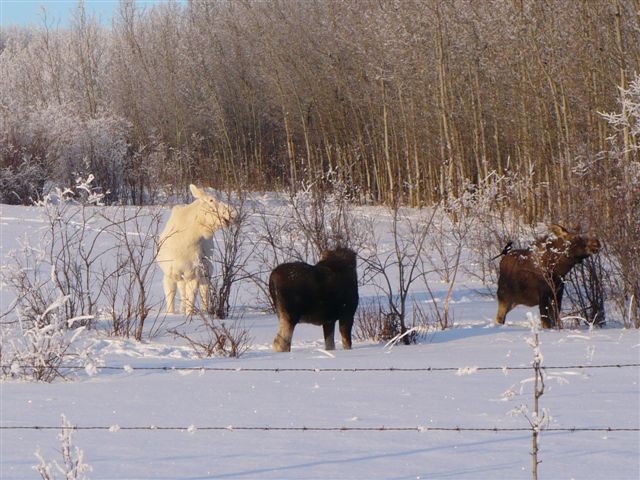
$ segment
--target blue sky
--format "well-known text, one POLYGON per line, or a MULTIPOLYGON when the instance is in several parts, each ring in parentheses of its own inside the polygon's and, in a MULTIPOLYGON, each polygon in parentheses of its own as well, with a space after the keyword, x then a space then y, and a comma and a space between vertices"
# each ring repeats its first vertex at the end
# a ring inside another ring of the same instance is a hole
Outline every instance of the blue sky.
MULTIPOLYGON (((0 22, 3 27, 13 25, 26 26, 30 24, 40 25, 42 21, 41 5, 46 7, 48 20, 53 22, 61 27, 67 26, 70 13, 74 11, 78 4, 77 0, 0 0, 0 22)), ((97 15, 103 25, 110 25, 112 15, 118 4, 118 0, 85 0, 85 6, 88 13, 97 15)), ((142 6, 160 3, 168 0, 137 0, 138 5, 142 6)))

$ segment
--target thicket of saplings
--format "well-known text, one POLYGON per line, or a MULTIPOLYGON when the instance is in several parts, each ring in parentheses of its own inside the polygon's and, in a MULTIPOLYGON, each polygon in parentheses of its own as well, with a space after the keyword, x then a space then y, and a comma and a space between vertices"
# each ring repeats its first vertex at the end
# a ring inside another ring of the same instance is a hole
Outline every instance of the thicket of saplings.
MULTIPOLYGON (((275 190, 314 179, 318 171, 336 170, 361 202, 389 202, 399 198, 404 205, 430 205, 461 194, 467 183, 478 184, 492 172, 517 174, 531 179, 504 202, 522 209, 528 221, 539 220, 557 208, 567 212, 580 204, 568 184, 579 184, 589 191, 600 188, 599 177, 582 176, 580 170, 608 148, 608 131, 598 112, 618 111, 619 86, 626 89, 640 67, 640 31, 637 0, 595 0, 587 2, 488 0, 315 2, 250 0, 245 2, 174 2, 142 8, 134 2, 121 2, 110 26, 102 26, 80 3, 67 29, 44 14, 38 27, 4 28, 0 34, 0 79, 2 179, 12 187, 0 189, 3 203, 43 197, 48 184, 71 185, 76 175, 96 175, 97 184, 109 191, 106 202, 155 203, 170 184, 181 195, 194 178, 220 189, 249 178, 249 188, 275 190)), ((611 167, 606 160, 599 166, 607 176, 611 167)), ((622 140, 627 148, 633 141, 627 131, 622 140)))

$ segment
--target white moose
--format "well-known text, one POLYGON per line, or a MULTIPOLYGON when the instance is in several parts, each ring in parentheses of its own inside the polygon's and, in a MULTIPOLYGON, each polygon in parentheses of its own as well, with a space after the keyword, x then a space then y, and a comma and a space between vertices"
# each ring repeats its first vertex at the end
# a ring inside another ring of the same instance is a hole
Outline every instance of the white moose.
POLYGON ((199 289, 203 311, 208 308, 209 271, 208 260, 213 248, 213 233, 218 229, 231 223, 232 219, 232 210, 230 206, 217 200, 191 183, 190 190, 195 199, 192 203, 182 206, 174 206, 167 224, 160 236, 157 261, 164 274, 163 285, 166 301, 166 309, 168 313, 174 313, 174 302, 177 287, 180 293, 180 314, 193 314, 195 310, 195 301, 199 289))

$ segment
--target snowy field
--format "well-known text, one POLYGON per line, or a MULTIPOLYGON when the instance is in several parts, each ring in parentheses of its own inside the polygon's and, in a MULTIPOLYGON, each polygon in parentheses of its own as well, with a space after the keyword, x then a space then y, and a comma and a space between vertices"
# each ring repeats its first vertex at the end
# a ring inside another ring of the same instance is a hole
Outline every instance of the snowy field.
MULTIPOLYGON (((48 462, 61 461, 59 436, 62 414, 78 428, 71 443, 84 452, 83 461, 92 467, 86 478, 117 479, 531 479, 531 434, 526 414, 516 412, 523 405, 533 409, 532 370, 503 368, 531 366, 533 356, 526 308, 520 307, 510 313, 505 326, 493 325, 496 303, 476 280, 462 273, 455 285, 451 309, 456 321, 451 329, 421 334, 418 344, 390 346, 370 341, 356 341, 352 351, 325 352, 320 328, 303 324, 296 328, 291 353, 273 353, 270 346, 277 328, 276 315, 264 312, 252 287, 240 286, 233 302, 252 338, 250 348, 241 358, 199 358, 185 341, 169 333, 172 328, 197 325, 180 315, 160 316, 155 335, 140 342, 108 336, 104 326, 82 332, 82 341, 91 347, 97 368, 80 369, 65 379, 46 384, 5 379, 1 385, 0 478, 5 479, 38 479, 36 451, 48 462), (50 429, 14 427, 55 427, 50 429)), ((565 367, 546 371, 546 389, 539 402, 551 417, 539 440, 539 479, 639 479, 640 475, 640 377, 638 367, 592 368, 598 366, 640 363, 640 332, 609 323, 608 327, 591 331, 586 328, 539 332, 545 367, 565 367), (564 431, 571 428, 595 431, 564 431)), ((34 242, 43 237, 47 227, 40 208, 0 205, 1 241, 2 264, 26 233, 34 242)), ((361 303, 371 302, 379 293, 370 284, 360 288, 361 303)), ((15 295, 3 285, 0 312, 7 311, 15 295)), ((152 284, 156 303, 161 300, 161 277, 157 271, 152 284)), ((431 281, 434 297, 444 298, 448 285, 431 281)), ((383 232, 390 218, 369 208, 383 232)), ((427 298, 418 288, 411 301, 427 298)))

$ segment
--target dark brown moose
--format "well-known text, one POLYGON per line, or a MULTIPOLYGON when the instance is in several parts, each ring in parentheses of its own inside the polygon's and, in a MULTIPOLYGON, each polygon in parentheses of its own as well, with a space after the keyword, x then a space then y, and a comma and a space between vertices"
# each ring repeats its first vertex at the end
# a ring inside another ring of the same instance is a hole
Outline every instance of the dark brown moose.
POLYGON ((539 239, 527 249, 511 249, 509 244, 502 252, 503 257, 500 262, 497 294, 498 300, 498 308, 495 323, 504 324, 507 313, 518 305, 532 306, 539 305, 541 321, 544 328, 551 328, 557 324, 564 290, 564 277, 575 265, 600 250, 601 245, 598 239, 571 232, 559 225, 550 225, 553 235, 548 235, 539 239))
POLYGON ((315 266, 302 262, 285 263, 278 266, 272 271, 269 281, 270 292, 279 320, 279 329, 273 343, 273 350, 279 352, 290 351, 293 332, 297 323, 308 323, 316 325, 322 325, 326 351, 335 349, 334 336, 335 324, 338 320, 343 349, 350 349, 352 344, 351 335, 354 316, 359 302, 355 252, 347 248, 341 247, 322 252, 320 260, 315 266))

